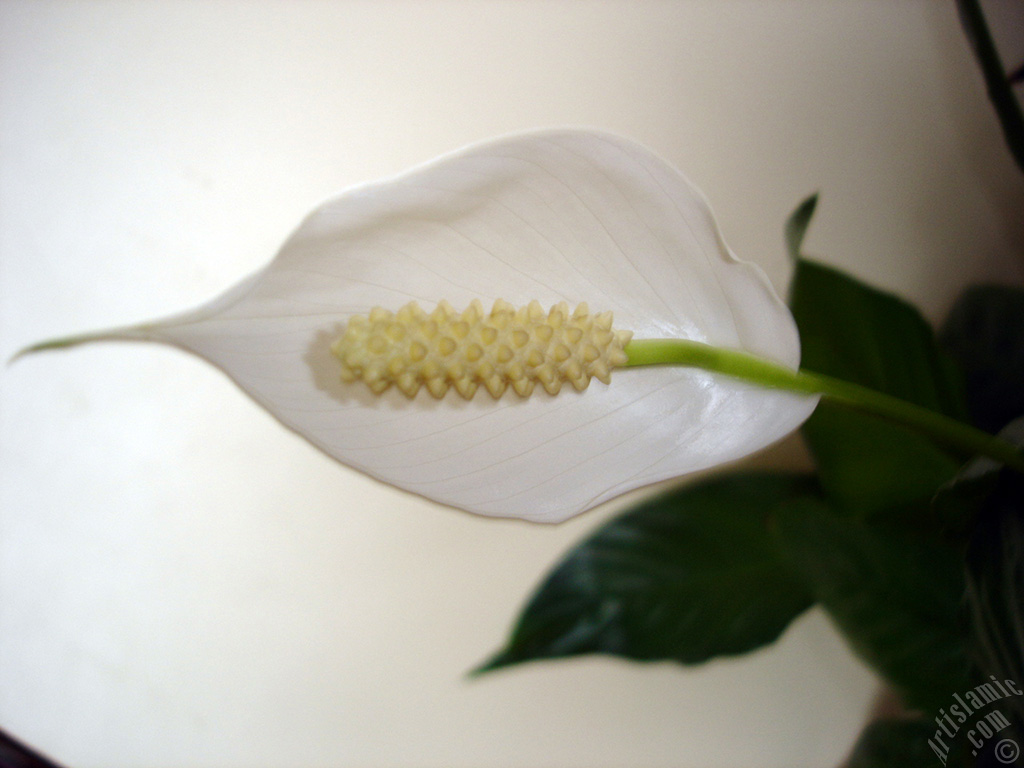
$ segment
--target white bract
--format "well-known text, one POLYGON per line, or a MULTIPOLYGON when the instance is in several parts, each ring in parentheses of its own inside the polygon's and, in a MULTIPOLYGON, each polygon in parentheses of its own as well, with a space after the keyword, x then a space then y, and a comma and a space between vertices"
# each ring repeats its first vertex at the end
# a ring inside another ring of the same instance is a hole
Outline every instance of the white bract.
POLYGON ((331 456, 377 479, 440 502, 477 513, 557 522, 634 488, 732 460, 764 447, 796 428, 812 411, 817 399, 773 391, 691 368, 653 367, 614 370, 610 385, 595 381, 582 393, 570 387, 553 396, 539 388, 531 396, 461 398, 453 389, 438 401, 423 389, 412 400, 395 387, 377 395, 360 383, 341 383, 339 359, 329 350, 349 318, 381 307, 396 310, 414 299, 428 312, 444 300, 461 309, 478 298, 487 306, 500 297, 516 306, 588 303, 595 312, 612 311, 616 328, 634 332, 634 338, 683 338, 745 351, 794 368, 799 363, 799 341, 792 317, 757 267, 738 261, 724 243, 705 200, 672 166, 642 147, 613 135, 581 131, 550 131, 513 136, 461 150, 386 181, 353 188, 310 214, 269 265, 205 306, 170 319, 68 340, 136 339, 164 342, 187 349, 216 365, 279 420, 331 456))

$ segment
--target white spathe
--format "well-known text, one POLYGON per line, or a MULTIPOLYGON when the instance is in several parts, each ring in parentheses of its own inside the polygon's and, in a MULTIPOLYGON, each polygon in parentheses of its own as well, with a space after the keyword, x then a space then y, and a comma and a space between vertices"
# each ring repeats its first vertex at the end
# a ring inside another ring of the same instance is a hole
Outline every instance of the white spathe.
POLYGON ((566 389, 554 397, 539 391, 524 400, 510 392, 497 402, 481 393, 468 402, 451 392, 440 402, 422 390, 413 401, 394 389, 376 396, 361 384, 341 384, 339 364, 328 349, 347 319, 377 306, 396 309, 413 299, 429 310, 443 298, 460 310, 477 297, 487 306, 498 297, 519 305, 587 302, 594 312, 613 310, 616 328, 634 331, 634 338, 684 338, 746 351, 795 368, 799 363, 799 340, 793 319, 758 267, 739 261, 725 245, 705 199, 677 170, 645 148, 617 136, 590 131, 564 130, 521 134, 466 148, 383 182, 355 187, 313 211, 265 268, 203 307, 170 319, 69 340, 142 339, 176 344, 218 366, 281 422, 339 461, 392 485, 471 512, 557 523, 630 489, 734 460, 772 443, 800 425, 814 409, 816 398, 772 391, 697 370, 674 367, 617 369, 608 387, 596 381, 582 394, 566 389))

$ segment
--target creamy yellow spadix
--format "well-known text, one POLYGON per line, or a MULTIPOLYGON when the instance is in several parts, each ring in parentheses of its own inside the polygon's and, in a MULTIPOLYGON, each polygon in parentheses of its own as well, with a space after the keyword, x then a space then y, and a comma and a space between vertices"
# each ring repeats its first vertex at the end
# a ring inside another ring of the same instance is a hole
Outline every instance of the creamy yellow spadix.
POLYGON ((499 298, 488 315, 478 299, 460 314, 444 300, 429 314, 412 301, 394 313, 376 306, 368 315, 351 316, 343 334, 331 347, 341 363, 342 382, 362 381, 377 394, 394 385, 411 398, 424 386, 435 398, 442 398, 452 386, 464 398, 471 399, 481 384, 496 400, 510 387, 521 397, 529 396, 538 382, 550 394, 557 394, 566 382, 579 391, 586 389, 592 377, 609 384, 611 369, 628 361, 623 349, 633 335, 630 331, 613 330, 610 311, 591 316, 586 303, 580 303, 572 313, 564 301, 545 311, 537 300, 519 309, 499 298))
POLYGON ((162 320, 42 343, 34 351, 108 339, 157 341, 191 351, 220 368, 282 423, 335 459, 382 481, 448 505, 488 515, 557 522, 632 489, 734 460, 787 435, 812 412, 817 398, 761 387, 709 370, 664 363, 679 350, 660 342, 675 340, 753 355, 797 370, 800 345, 793 319, 762 273, 731 254, 702 195, 666 161, 628 140, 604 133, 559 130, 510 136, 461 150, 379 183, 360 185, 312 211, 266 267, 201 307, 162 320), (631 334, 613 331, 610 317, 552 303, 588 299, 631 334), (472 298, 495 297, 498 289, 520 309, 501 301, 486 313, 472 298), (646 366, 614 373, 615 382, 586 387, 593 376, 606 381, 613 367, 647 362, 646 366), (419 296, 427 312, 400 305, 419 296), (460 312, 434 304, 446 296, 460 312))

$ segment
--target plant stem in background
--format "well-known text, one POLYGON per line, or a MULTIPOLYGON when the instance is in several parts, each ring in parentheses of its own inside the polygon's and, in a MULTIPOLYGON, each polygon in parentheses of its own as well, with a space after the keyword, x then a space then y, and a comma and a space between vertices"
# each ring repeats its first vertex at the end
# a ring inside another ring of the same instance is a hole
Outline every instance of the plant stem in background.
POLYGON ((724 374, 766 387, 824 397, 836 403, 907 426, 951 448, 992 458, 1024 473, 1024 453, 1008 442, 937 412, 857 384, 804 370, 794 371, 786 367, 743 352, 715 347, 698 342, 675 339, 641 339, 631 341, 625 348, 629 367, 649 365, 682 365, 724 374))
POLYGON ((1024 116, 1012 88, 1012 78, 1007 75, 986 22, 979 0, 956 0, 962 25, 980 66, 987 86, 989 97, 999 118, 1007 145, 1020 169, 1024 172, 1024 116))

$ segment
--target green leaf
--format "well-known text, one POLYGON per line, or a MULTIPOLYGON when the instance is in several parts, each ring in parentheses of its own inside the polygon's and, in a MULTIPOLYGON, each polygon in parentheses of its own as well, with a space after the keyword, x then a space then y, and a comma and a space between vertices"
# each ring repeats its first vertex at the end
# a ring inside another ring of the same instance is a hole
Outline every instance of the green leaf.
MULTIPOLYGON (((994 479, 989 494, 981 503, 968 548, 964 606, 969 628, 970 654, 978 683, 988 683, 991 675, 1000 680, 1024 681, 1024 476, 1006 469, 986 476, 994 479)), ((1024 732, 1024 700, 1016 697, 1000 705, 1006 715, 1024 732)), ((1018 419, 1002 434, 1020 444, 1024 443, 1024 419, 1018 419)))
POLYGON ((856 382, 956 418, 966 417, 960 373, 955 365, 937 346, 932 329, 914 307, 897 296, 871 287, 833 268, 801 258, 791 286, 790 304, 801 332, 804 365, 812 370, 856 382))
POLYGON ((856 652, 894 685, 911 705, 933 711, 946 704, 953 693, 964 689, 967 681, 967 662, 964 633, 959 618, 959 605, 964 586, 961 555, 945 542, 893 526, 872 525, 856 519, 829 514, 822 504, 803 498, 777 511, 776 532, 780 547, 856 652))
MULTIPOLYGON (((952 479, 938 490, 931 503, 931 514, 941 521, 947 532, 961 537, 965 540, 978 535, 972 531, 982 511, 998 501, 1000 494, 1005 492, 1004 469, 1005 465, 988 457, 978 456, 963 466, 952 479)), ((1024 416, 1009 423, 999 434, 1000 438, 1019 447, 1024 447, 1024 416)))
POLYGON ((1024 414, 1024 289, 1005 286, 976 286, 966 290, 956 302, 941 330, 940 339, 943 346, 959 364, 965 374, 967 403, 973 423, 980 428, 995 433, 1010 421, 1024 414))
POLYGON ((817 205, 818 195, 814 194, 803 201, 788 218, 785 227, 785 237, 788 253, 794 261, 800 261, 803 241, 817 205))
MULTIPOLYGON (((852 381, 957 418, 966 418, 958 369, 938 348, 932 330, 914 307, 892 294, 879 291, 839 271, 798 257, 789 302, 800 331, 804 369, 852 381)), ((959 464, 951 455, 920 435, 875 417, 859 414, 825 400, 802 428, 818 467, 823 488, 836 506, 866 515, 926 498, 953 475, 959 464)), ((791 249, 798 249, 813 206, 805 202, 787 222, 787 236, 791 249)))
POLYGON ((685 487, 649 501, 611 521, 573 549, 541 585, 520 616, 506 647, 478 671, 485 671, 533 660, 602 652, 639 661, 670 660, 694 665, 717 656, 743 653, 774 641, 791 621, 811 604, 810 595, 788 570, 775 549, 766 521, 786 501, 814 493, 814 485, 807 477, 760 474, 735 475, 685 487))
POLYGON ((953 747, 963 747, 959 742, 949 744, 947 739, 942 742, 935 742, 936 724, 932 721, 917 719, 881 719, 868 724, 862 732, 848 760, 843 766, 847 768, 933 768, 941 764, 949 768, 955 765, 963 765, 962 748, 953 753, 953 747), (948 754, 943 746, 951 748, 948 754), (928 745, 931 738, 935 746, 928 745))
POLYGON ((817 465, 822 486, 826 494, 836 507, 859 516, 902 509, 918 503, 923 507, 937 489, 955 474, 960 463, 926 439, 904 428, 895 426, 879 418, 856 413, 829 403, 821 403, 801 429, 817 465))

